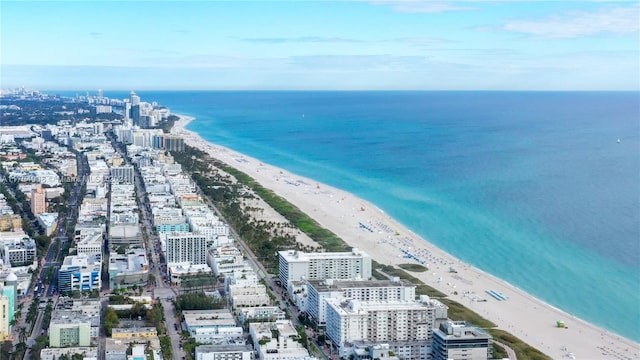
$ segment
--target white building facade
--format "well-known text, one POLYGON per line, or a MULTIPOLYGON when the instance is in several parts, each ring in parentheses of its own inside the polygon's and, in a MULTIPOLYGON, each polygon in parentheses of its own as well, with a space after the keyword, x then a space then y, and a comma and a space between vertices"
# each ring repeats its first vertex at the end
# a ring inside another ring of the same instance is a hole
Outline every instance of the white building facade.
POLYGON ((425 296, 421 296, 421 301, 366 301, 342 299, 327 299, 327 315, 326 334, 342 357, 347 354, 357 345, 388 343, 400 358, 411 360, 425 360, 430 358, 433 329, 439 321, 446 321, 448 307, 436 300, 432 300, 425 296))
POLYGON ((206 264, 207 249, 206 242, 206 238, 202 235, 197 233, 185 232, 183 233, 173 232, 171 233, 167 233, 165 238, 166 246, 166 259, 167 263, 177 263, 188 262, 192 264, 206 264))
POLYGON ((291 281, 298 281, 302 279, 311 280, 322 280, 326 279, 347 280, 367 280, 371 278, 371 259, 370 255, 355 248, 350 252, 324 253, 306 253, 294 250, 279 251, 279 275, 283 288, 287 289, 291 281))
POLYGON ((391 280, 351 281, 338 281, 330 279, 326 280, 310 280, 306 282, 307 286, 307 313, 311 321, 318 326, 322 326, 326 325, 326 300, 331 298, 338 299, 349 299, 365 301, 411 301, 415 300, 415 292, 416 286, 407 281, 401 280, 398 277, 391 280))

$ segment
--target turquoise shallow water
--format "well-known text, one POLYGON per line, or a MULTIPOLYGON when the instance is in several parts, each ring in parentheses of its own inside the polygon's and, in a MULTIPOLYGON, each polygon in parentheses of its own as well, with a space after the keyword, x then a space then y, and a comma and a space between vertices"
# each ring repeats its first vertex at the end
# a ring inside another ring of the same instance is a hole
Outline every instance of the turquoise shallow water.
MULTIPOLYGON (((503 279, 565 311, 640 342, 640 94, 636 93, 450 92, 151 92, 138 94, 146 101, 157 101, 177 112, 198 117, 188 126, 208 140, 353 193, 372 202, 417 233, 457 257, 503 279)), ((126 93, 105 95, 125 98, 126 93)))

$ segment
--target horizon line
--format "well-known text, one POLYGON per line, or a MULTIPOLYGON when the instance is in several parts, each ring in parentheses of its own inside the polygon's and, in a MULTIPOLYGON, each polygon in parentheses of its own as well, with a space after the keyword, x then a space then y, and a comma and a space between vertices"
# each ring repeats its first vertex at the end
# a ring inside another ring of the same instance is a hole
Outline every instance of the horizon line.
MULTIPOLYGON (((100 90, 114 92, 142 91, 149 92, 617 92, 640 93, 640 88, 631 90, 627 89, 181 89, 157 88, 151 89, 147 88, 129 89, 107 89, 98 87, 93 89, 33 89, 25 88, 26 90, 44 92, 79 92, 96 91, 100 90)), ((3 88, 0 90, 12 90, 22 88, 20 87, 13 87, 9 88, 3 88)))

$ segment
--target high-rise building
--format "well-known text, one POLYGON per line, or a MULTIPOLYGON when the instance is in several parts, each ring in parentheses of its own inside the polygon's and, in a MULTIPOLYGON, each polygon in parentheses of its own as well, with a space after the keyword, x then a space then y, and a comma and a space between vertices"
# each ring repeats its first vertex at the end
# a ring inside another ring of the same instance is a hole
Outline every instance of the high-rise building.
POLYGON ((181 152, 185 150, 185 147, 184 140, 181 136, 171 135, 165 135, 164 138, 164 147, 166 151, 175 152, 181 152))
POLYGON ((130 94, 130 100, 131 106, 130 113, 130 117, 134 126, 140 126, 140 118, 141 114, 140 105, 140 97, 135 94, 136 93, 132 91, 130 94))
POLYGON ((31 210, 34 216, 38 215, 42 213, 46 212, 46 194, 44 190, 39 183, 36 188, 31 192, 31 210))
POLYGON ((435 329, 433 333, 432 352, 432 360, 487 360, 492 355, 491 351, 492 337, 483 330, 463 321, 448 321, 440 324, 439 328, 435 329))
POLYGON ((134 184, 135 174, 134 167, 131 165, 125 165, 123 166, 114 166, 110 168, 111 182, 114 184, 134 184))
POLYGON ((140 105, 140 97, 136 95, 137 94, 133 91, 130 92, 130 97, 129 99, 132 106, 135 105, 140 105))
POLYGON ((131 103, 129 102, 125 102, 124 107, 124 118, 123 125, 127 126, 125 127, 129 127, 132 125, 131 122, 131 103))
POLYGON ((48 129, 45 129, 41 131, 41 135, 44 140, 47 141, 53 141, 53 139, 52 130, 48 129))
POLYGON ((154 135, 152 139, 152 147, 155 149, 163 149, 164 147, 164 136, 162 135, 154 135))
POLYGON ((283 288, 287 289, 290 281, 299 281, 303 278, 307 280, 323 280, 327 279, 344 280, 367 280, 371 278, 371 257, 366 253, 354 247, 351 252, 317 253, 306 253, 294 250, 279 251, 279 275, 283 288))
POLYGON ((167 263, 175 263, 188 262, 195 265, 198 264, 206 264, 207 248, 207 241, 205 236, 198 233, 186 232, 173 232, 166 234, 166 259, 167 263))
POLYGON ((367 301, 413 301, 415 298, 415 292, 416 286, 407 281, 395 277, 390 280, 339 281, 330 279, 324 280, 310 280, 306 281, 307 287, 307 313, 311 321, 318 326, 324 326, 326 323, 326 299, 333 298, 349 299, 367 301))
POLYGON ((419 301, 368 301, 337 299, 326 299, 327 307, 326 335, 338 350, 341 356, 348 354, 355 344, 364 345, 383 343, 387 343, 400 358, 411 360, 425 360, 429 358, 431 350, 432 333, 438 322, 446 320, 448 307, 437 300, 433 300, 423 295, 419 301))

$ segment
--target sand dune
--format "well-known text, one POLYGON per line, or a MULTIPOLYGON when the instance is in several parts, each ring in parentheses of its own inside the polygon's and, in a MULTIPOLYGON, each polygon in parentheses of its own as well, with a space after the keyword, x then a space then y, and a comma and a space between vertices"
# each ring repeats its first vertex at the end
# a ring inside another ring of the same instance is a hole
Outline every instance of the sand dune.
POLYGON ((242 171, 301 209, 323 226, 335 233, 350 245, 367 251, 375 261, 386 264, 422 263, 430 269, 426 272, 412 274, 433 287, 497 324, 499 328, 507 331, 555 359, 567 358, 586 359, 640 359, 640 345, 581 320, 555 308, 499 279, 469 265, 444 252, 410 231, 372 204, 349 193, 275 167, 227 148, 206 142, 196 133, 184 129, 193 118, 183 116, 174 126, 172 132, 184 136, 186 144, 199 148, 212 156, 242 171), (556 327, 556 320, 563 320, 567 328, 556 327), (416 258, 412 259, 403 257, 408 253, 416 258), (449 272, 452 267, 457 272, 449 272), (494 291, 492 295, 486 291, 494 291))

